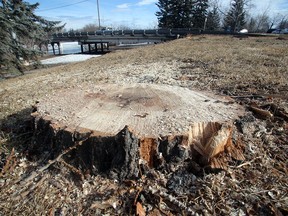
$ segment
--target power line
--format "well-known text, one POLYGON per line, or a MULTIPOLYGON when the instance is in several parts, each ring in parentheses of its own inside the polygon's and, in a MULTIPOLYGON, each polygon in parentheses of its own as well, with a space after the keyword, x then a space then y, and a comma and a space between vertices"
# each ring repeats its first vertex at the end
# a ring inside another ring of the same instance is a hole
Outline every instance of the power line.
POLYGON ((45 9, 41 10, 37 10, 37 12, 41 12, 46 11, 53 10, 61 8, 63 8, 78 4, 89 1, 90 0, 85 0, 71 4, 60 6, 52 8, 45 9))

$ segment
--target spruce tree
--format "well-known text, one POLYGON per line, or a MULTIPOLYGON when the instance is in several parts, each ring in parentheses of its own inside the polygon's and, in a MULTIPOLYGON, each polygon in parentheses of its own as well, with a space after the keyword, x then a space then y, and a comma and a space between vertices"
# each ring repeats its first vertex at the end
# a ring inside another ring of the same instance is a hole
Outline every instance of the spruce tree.
POLYGON ((158 6, 160 11, 156 12, 156 15, 158 18, 159 27, 164 28, 203 28, 205 20, 207 13, 208 4, 208 0, 177 0, 179 1, 171 0, 160 0, 155 4, 158 6))
POLYGON ((246 13, 244 8, 245 4, 245 1, 243 0, 233 0, 229 11, 224 20, 224 27, 225 29, 229 29, 234 32, 239 30, 244 27, 245 23, 245 17, 246 13))
POLYGON ((220 26, 220 16, 218 10, 216 6, 214 6, 208 13, 207 18, 206 29, 209 30, 219 30, 220 26))
POLYGON ((61 29, 64 26, 59 26, 60 22, 50 21, 46 20, 41 17, 34 14, 35 9, 40 5, 38 3, 34 4, 30 4, 21 0, 2 0, 0 7, 0 25, 1 29, 0 36, 0 73, 3 73, 3 71, 8 71, 15 70, 22 72, 22 66, 25 61, 37 60, 37 55, 39 52, 32 47, 27 46, 24 42, 30 39, 34 40, 36 44, 43 42, 43 39, 47 38, 47 34, 52 31, 61 29))
POLYGON ((159 2, 155 4, 159 7, 159 10, 161 11, 156 12, 156 16, 158 17, 158 26, 164 28, 170 27, 172 24, 172 18, 170 13, 172 12, 171 8, 172 8, 170 1, 164 0, 159 0, 159 2))
POLYGON ((193 2, 192 19, 193 24, 193 28, 203 28, 204 26, 205 21, 207 14, 207 10, 209 5, 208 4, 208 0, 194 0, 193 2))
POLYGON ((162 28, 187 28, 191 27, 192 23, 191 22, 192 0, 181 0, 177 1, 173 0, 159 0, 156 4, 159 8, 160 11, 156 12, 156 16, 158 17, 158 26, 162 28))

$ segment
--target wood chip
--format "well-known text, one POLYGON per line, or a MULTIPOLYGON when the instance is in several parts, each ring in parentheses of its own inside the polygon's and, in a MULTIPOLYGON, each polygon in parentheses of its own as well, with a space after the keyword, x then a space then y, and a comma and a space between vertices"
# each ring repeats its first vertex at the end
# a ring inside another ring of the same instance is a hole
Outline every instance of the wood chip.
POLYGON ((136 207, 136 215, 139 216, 145 216, 146 214, 146 213, 141 203, 139 202, 137 202, 136 207))

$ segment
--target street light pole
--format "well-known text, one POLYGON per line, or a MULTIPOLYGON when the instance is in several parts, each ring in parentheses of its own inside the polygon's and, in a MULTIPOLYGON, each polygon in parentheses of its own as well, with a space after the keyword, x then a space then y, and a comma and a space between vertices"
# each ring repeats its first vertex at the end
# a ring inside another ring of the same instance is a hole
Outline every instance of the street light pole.
POLYGON ((97 0, 97 6, 98 16, 99 30, 101 30, 100 16, 99 2, 99 0, 97 0))

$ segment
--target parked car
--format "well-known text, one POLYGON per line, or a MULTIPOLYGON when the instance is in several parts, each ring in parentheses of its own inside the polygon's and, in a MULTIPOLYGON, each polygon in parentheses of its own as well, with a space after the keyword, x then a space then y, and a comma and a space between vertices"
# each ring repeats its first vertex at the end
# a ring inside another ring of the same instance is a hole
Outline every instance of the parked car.
POLYGON ((286 28, 284 29, 276 29, 271 32, 273 34, 288 34, 288 29, 286 28))
POLYGON ((268 29, 267 33, 271 33, 276 30, 278 29, 272 28, 270 29, 268 29))

